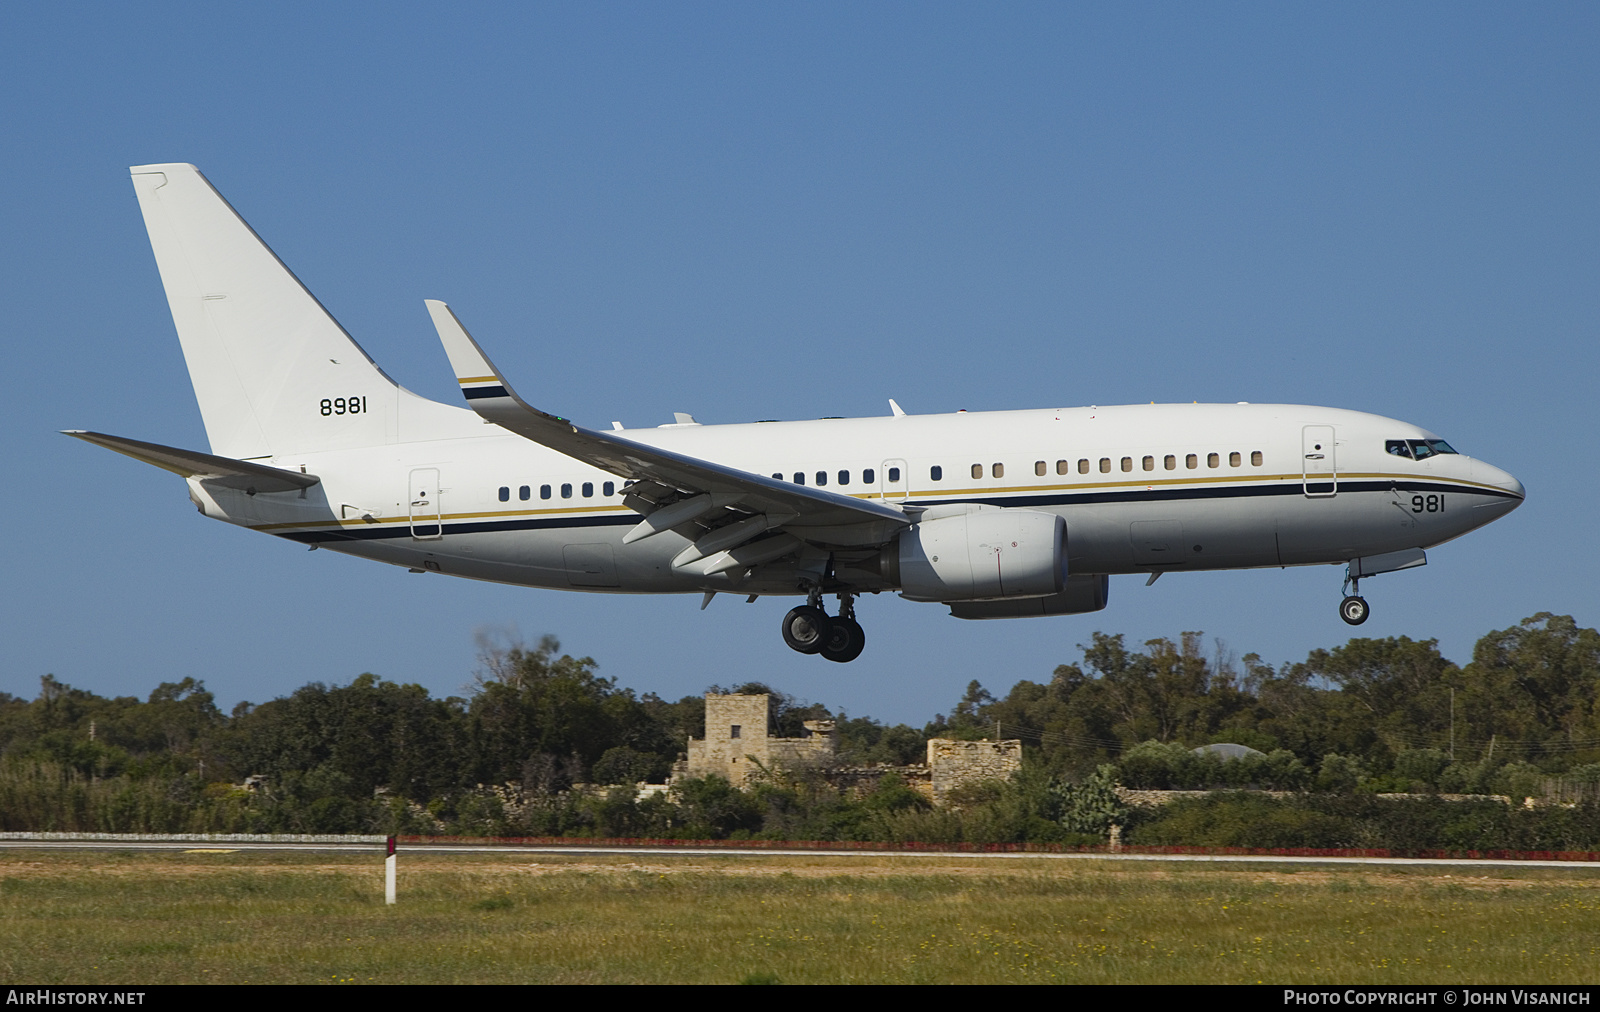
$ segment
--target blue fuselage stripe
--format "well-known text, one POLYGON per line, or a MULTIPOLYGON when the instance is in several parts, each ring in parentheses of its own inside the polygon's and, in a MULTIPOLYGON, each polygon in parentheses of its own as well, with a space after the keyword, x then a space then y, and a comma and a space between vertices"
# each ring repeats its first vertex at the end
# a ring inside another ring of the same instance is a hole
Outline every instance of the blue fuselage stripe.
MULTIPOLYGON (((1139 502, 1167 502, 1305 495, 1300 482, 1283 482, 1270 485, 1239 485, 1204 487, 1162 488, 990 496, 959 495, 948 498, 918 497, 914 504, 923 506, 966 502, 1014 508, 1035 508, 1139 502)), ((630 526, 638 523, 638 514, 628 514, 510 518, 502 520, 479 520, 444 523, 444 533, 454 535, 479 533, 630 526)), ((1424 492, 1478 495, 1502 498, 1517 498, 1513 493, 1495 488, 1420 481, 1341 481, 1337 489, 1339 494, 1362 492, 1424 492)), ((348 528, 271 533, 304 543, 410 538, 411 527, 395 526, 348 528)), ((419 528, 432 537, 437 531, 437 522, 418 523, 419 528)), ((1314 489, 1328 483, 1312 482, 1314 489)))

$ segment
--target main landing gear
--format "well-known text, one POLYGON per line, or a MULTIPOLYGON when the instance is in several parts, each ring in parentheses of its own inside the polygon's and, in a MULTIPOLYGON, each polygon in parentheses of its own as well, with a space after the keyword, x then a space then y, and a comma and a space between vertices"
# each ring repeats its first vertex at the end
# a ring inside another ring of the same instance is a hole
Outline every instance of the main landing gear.
POLYGON ((1344 589, 1347 593, 1341 602, 1339 608, 1339 613, 1342 620, 1353 627, 1363 624, 1368 618, 1370 614, 1370 607, 1363 597, 1359 596, 1359 580, 1347 578, 1344 589))
POLYGON ((865 643, 864 629, 854 618, 853 595, 847 592, 839 592, 839 615, 830 618, 821 607, 821 591, 814 588, 808 596, 808 603, 791 610, 783 619, 782 634, 785 641, 792 649, 804 654, 820 654, 828 660, 843 663, 851 661, 861 654, 865 643))

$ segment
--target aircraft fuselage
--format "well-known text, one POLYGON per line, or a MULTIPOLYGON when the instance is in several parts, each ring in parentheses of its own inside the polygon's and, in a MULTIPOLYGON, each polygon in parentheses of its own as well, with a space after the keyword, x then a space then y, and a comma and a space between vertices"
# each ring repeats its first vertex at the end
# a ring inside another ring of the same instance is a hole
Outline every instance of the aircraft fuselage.
MULTIPOLYGON (((1022 508, 1059 514, 1066 520, 1069 574, 1125 574, 1325 564, 1440 544, 1499 517, 1521 503, 1522 487, 1505 471, 1460 453, 1438 453, 1420 460, 1387 451, 1392 441, 1439 438, 1411 424, 1355 411, 1288 404, 1140 405, 629 429, 619 436, 753 472, 826 488, 935 515, 976 507, 1022 508)), ((671 562, 690 542, 672 531, 632 545, 621 543, 640 515, 623 505, 622 479, 492 427, 480 434, 354 450, 282 454, 267 463, 321 475, 322 484, 306 493, 256 494, 209 488, 202 504, 209 516, 310 544, 410 568, 533 587, 620 593, 719 591, 803 595, 801 580, 827 566, 825 555, 784 568, 706 576, 674 569, 671 562)), ((861 591, 893 589, 852 570, 861 591)), ((461 412, 480 433, 485 425, 461 412)))

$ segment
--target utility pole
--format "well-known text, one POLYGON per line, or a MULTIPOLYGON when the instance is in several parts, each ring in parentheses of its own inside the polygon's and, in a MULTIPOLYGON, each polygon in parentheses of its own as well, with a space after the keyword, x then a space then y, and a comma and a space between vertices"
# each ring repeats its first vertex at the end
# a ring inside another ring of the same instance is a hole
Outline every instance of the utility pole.
POLYGON ((1450 758, 1453 763, 1455 759, 1454 747, 1455 737, 1455 710, 1454 706, 1455 696, 1455 691, 1453 687, 1450 690, 1450 758))

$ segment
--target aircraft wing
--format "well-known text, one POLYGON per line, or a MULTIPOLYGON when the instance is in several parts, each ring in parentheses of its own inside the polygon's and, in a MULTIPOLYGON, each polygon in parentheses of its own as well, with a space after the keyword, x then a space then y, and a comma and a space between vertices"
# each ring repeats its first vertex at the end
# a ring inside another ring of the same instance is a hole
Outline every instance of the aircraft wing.
POLYGON ((96 444, 188 478, 196 477, 243 490, 266 492, 292 491, 311 487, 321 481, 318 476, 250 462, 83 430, 64 430, 64 434, 96 444))
POLYGON ((632 542, 714 512, 745 513, 748 517, 712 531, 696 544, 704 555, 731 549, 780 526, 803 540, 809 528, 861 527, 860 541, 881 543, 912 522, 903 511, 892 505, 791 483, 637 442, 608 432, 588 429, 533 407, 522 401, 444 302, 428 299, 426 304, 469 406, 480 416, 530 440, 591 465, 634 481, 627 504, 647 517, 627 538, 632 542))

